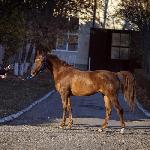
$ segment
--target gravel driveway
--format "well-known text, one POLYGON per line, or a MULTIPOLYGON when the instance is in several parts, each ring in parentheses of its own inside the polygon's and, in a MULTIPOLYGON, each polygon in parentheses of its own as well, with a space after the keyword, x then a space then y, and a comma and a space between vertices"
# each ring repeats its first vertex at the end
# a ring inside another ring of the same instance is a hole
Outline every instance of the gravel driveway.
POLYGON ((61 150, 59 149, 70 150, 105 150, 103 149, 110 150, 108 149, 115 150, 128 150, 126 149, 133 150, 146 150, 150 149, 150 119, 145 116, 141 111, 136 108, 136 111, 133 113, 130 112, 128 107, 125 103, 121 94, 119 94, 119 100, 125 112, 125 116, 127 128, 124 135, 120 134, 120 126, 117 115, 115 110, 112 111, 112 116, 109 122, 109 128, 105 131, 101 133, 97 131, 98 128, 101 124, 104 117, 104 106, 101 94, 96 94, 92 96, 86 97, 72 97, 74 124, 72 130, 64 130, 58 128, 60 120, 62 113, 61 102, 60 97, 58 93, 55 93, 38 105, 28 112, 13 121, 6 124, 0 125, 0 150, 7 150, 11 149, 16 150, 61 150))

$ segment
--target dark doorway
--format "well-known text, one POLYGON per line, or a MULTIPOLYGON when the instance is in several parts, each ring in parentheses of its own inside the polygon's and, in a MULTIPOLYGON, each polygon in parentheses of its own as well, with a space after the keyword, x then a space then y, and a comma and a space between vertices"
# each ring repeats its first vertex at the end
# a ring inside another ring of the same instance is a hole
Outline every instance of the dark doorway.
POLYGON ((90 38, 90 48, 89 52, 90 62, 91 67, 90 65, 91 70, 105 69, 108 70, 115 71, 126 70, 130 70, 130 61, 129 57, 130 51, 130 44, 131 32, 126 30, 113 30, 107 29, 93 28, 91 29, 90 38))

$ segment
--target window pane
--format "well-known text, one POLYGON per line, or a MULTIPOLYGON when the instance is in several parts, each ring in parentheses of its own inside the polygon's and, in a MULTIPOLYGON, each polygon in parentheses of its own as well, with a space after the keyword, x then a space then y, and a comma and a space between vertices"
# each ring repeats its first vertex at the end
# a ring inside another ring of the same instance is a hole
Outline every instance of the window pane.
POLYGON ((67 35, 65 34, 61 36, 60 35, 57 39, 57 42, 56 49, 62 50, 66 50, 67 40, 67 35))
POLYGON ((125 34, 121 34, 121 46, 123 46, 128 47, 129 45, 129 34, 125 33, 127 34, 123 33, 125 34))
POLYGON ((76 35, 71 35, 70 33, 68 43, 68 50, 71 51, 76 51, 78 47, 78 36, 76 35))
POLYGON ((120 48, 120 59, 124 60, 128 60, 129 56, 129 48, 120 48))
POLYGON ((119 47, 112 47, 111 50, 111 59, 119 59, 119 47))
POLYGON ((120 33, 112 33, 112 46, 120 46, 120 33))

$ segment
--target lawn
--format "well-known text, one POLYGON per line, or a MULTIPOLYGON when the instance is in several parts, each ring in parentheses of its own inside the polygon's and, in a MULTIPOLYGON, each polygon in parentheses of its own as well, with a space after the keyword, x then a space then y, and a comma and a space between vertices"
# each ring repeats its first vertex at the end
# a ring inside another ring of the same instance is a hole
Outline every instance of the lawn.
POLYGON ((32 79, 28 80, 22 80, 22 78, 17 77, 10 75, 9 74, 7 79, 0 79, 0 117, 2 117, 7 116, 20 110, 30 105, 31 103, 47 94, 53 87, 53 83, 48 74, 46 72, 40 74, 36 77, 32 79))

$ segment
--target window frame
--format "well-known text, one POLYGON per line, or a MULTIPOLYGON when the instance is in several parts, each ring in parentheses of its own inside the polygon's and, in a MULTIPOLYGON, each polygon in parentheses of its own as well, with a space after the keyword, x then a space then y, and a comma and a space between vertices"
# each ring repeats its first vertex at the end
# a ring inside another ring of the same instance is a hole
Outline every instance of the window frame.
POLYGON ((130 48, 131 36, 130 32, 112 32, 111 40, 112 38, 111 45, 111 60, 129 60, 130 52, 130 48), (128 46, 124 46, 120 44, 122 44, 122 40, 121 36, 122 38, 121 34, 122 36, 124 34, 128 35, 128 46), (119 48, 118 58, 112 58, 112 48, 119 48), (119 34, 119 44, 118 45, 116 44, 117 45, 113 44, 113 34, 119 34), (123 58, 121 55, 121 48, 128 49, 127 58, 123 58))
POLYGON ((64 46, 67 48, 63 49, 57 48, 58 46, 58 37, 56 40, 56 45, 54 51, 68 52, 78 52, 79 46, 79 35, 76 31, 76 33, 68 32, 63 34, 63 35, 67 35, 66 45, 64 46), (69 37, 71 36, 77 36, 77 49, 75 50, 69 50, 69 37))

